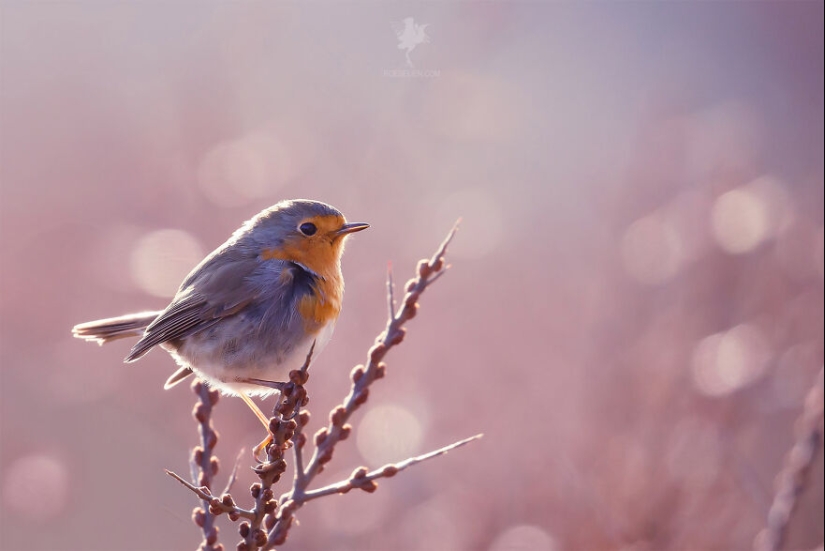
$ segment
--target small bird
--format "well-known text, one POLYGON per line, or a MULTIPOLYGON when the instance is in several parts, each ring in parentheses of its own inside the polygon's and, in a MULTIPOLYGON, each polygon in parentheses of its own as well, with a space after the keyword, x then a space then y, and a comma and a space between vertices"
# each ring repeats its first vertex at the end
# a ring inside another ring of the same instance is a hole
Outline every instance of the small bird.
MULTIPOLYGON (((287 381, 289 372, 302 366, 310 351, 317 354, 328 342, 341 309, 344 285, 340 264, 346 236, 370 227, 365 223, 347 223, 342 213, 328 204, 307 200, 287 200, 264 210, 243 224, 229 239, 210 254, 185 277, 171 303, 163 310, 137 313, 79 324, 72 331, 75 337, 102 344, 125 337, 141 337, 125 359, 126 363, 136 361, 157 345, 168 351, 180 367, 167 381, 164 388, 171 388, 193 373, 223 394, 241 397, 267 428, 270 421, 249 396, 266 396, 279 390, 279 381, 287 381)), ((255 455, 269 442, 268 438, 255 448, 255 455)))

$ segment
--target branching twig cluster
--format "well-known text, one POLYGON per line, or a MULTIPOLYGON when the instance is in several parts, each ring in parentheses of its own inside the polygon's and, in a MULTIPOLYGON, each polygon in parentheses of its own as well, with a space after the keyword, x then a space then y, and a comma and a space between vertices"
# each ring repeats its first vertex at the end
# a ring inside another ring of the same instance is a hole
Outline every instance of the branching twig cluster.
POLYGON ((347 423, 355 411, 368 400, 370 385, 385 375, 386 365, 382 361, 390 349, 403 341, 405 334, 404 324, 417 314, 419 297, 428 287, 442 276, 448 268, 444 259, 446 250, 456 231, 455 226, 432 258, 418 262, 416 277, 407 282, 400 308, 396 308, 391 271, 388 275, 388 319, 386 327, 368 353, 366 364, 355 367, 351 374, 351 389, 343 402, 331 410, 328 424, 316 432, 313 439, 314 451, 307 461, 304 456, 308 438, 304 431, 310 420, 309 412, 302 409, 308 402, 305 386, 312 355, 311 349, 303 368, 290 372, 290 382, 284 385, 269 425, 272 441, 266 448, 267 459, 253 468, 259 479, 250 489, 253 505, 249 510, 238 506, 227 489, 220 498, 211 492, 211 478, 217 471, 217 460, 210 455, 218 438, 211 426, 209 415, 217 397, 199 382, 195 387, 201 399, 194 412, 201 426, 202 445, 194 451, 193 462, 200 471, 193 470, 192 483, 173 473, 168 473, 196 494, 204 503, 204 508, 195 509, 194 521, 204 532, 203 550, 223 549, 217 542, 218 531, 214 523, 215 516, 226 513, 233 521, 243 519, 238 528, 242 539, 236 548, 240 551, 269 550, 285 542, 298 510, 311 500, 356 489, 373 492, 377 489, 377 479, 390 477, 411 466, 450 451, 480 437, 474 436, 425 454, 372 470, 362 466, 355 469, 348 479, 316 489, 309 488, 315 478, 332 459, 335 446, 351 434, 353 428, 347 423), (295 474, 291 489, 275 500, 273 488, 287 469, 286 454, 291 448, 295 474))
POLYGON ((796 427, 797 437, 795 444, 787 456, 782 470, 777 478, 775 496, 768 513, 766 526, 755 539, 754 546, 757 551, 777 551, 782 548, 788 525, 800 494, 803 490, 811 467, 818 452, 822 445, 823 435, 823 403, 825 388, 824 372, 821 368, 813 386, 806 397, 804 409, 796 427))

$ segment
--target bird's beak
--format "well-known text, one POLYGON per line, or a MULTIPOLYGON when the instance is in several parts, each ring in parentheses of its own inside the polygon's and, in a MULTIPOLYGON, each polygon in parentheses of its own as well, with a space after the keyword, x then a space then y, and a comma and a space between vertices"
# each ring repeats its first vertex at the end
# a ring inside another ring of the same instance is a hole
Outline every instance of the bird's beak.
POLYGON ((334 233, 338 237, 363 230, 370 227, 369 224, 363 223, 350 223, 344 225, 338 230, 334 233))

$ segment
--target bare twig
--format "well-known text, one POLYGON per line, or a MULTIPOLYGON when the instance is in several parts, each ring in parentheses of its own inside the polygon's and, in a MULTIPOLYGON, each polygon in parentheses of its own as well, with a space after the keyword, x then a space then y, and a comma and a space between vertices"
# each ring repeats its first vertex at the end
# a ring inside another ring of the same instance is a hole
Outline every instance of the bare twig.
POLYGON ((372 481, 381 478, 389 478, 409 467, 430 459, 447 453, 452 450, 465 445, 475 440, 482 438, 483 434, 478 434, 431 452, 396 463, 386 465, 369 473, 365 467, 360 467, 354 471, 350 478, 324 487, 316 490, 306 491, 304 498, 304 502, 337 493, 344 494, 355 488, 370 492, 374 491, 378 486, 372 481))
MULTIPOLYGON (((212 481, 219 468, 219 462, 217 457, 213 457, 212 453, 218 441, 218 433, 214 429, 211 420, 212 407, 219 401, 219 392, 215 390, 210 390, 208 386, 198 379, 192 383, 191 389, 199 398, 193 410, 193 417, 198 421, 199 427, 200 445, 193 449, 190 464, 192 480, 211 494, 212 481)), ((208 500, 204 500, 203 507, 196 507, 192 514, 193 521, 200 527, 203 533, 203 540, 199 548, 203 551, 218 551, 224 549, 218 542, 219 529, 215 524, 215 513, 208 500)))
POLYGON ((284 456, 290 446, 294 446, 293 441, 298 424, 295 419, 300 409, 307 401, 306 392, 303 387, 308 378, 307 372, 315 346, 314 342, 304 364, 301 369, 290 372, 290 382, 285 385, 279 396, 269 427, 272 442, 266 447, 267 462, 259 464, 253 469, 261 481, 252 485, 251 494, 255 502, 253 508, 254 517, 248 522, 242 523, 239 527, 239 532, 243 539, 236 548, 240 551, 256 550, 265 543, 267 538, 266 529, 274 524, 274 515, 279 503, 274 499, 273 484, 279 481, 287 466, 284 456))
POLYGON ((806 397, 804 411, 798 423, 796 443, 786 457, 784 466, 777 478, 777 489, 768 514, 766 527, 758 534, 754 542, 754 548, 759 551, 777 551, 781 549, 788 525, 796 505, 798 497, 804 489, 811 467, 823 440, 823 397, 825 382, 822 368, 813 386, 806 397))
MULTIPOLYGON (((240 517, 249 518, 254 518, 254 511, 243 509, 231 503, 229 499, 225 499, 229 494, 224 494, 224 500, 220 499, 212 494, 209 488, 205 486, 196 486, 187 481, 172 471, 164 470, 167 474, 189 489, 205 502, 210 511, 216 509, 220 510, 218 514, 223 513, 236 514, 240 517)), ((210 513, 213 517, 217 515, 210 513)))
POLYGON ((284 455, 291 446, 293 448, 296 467, 295 480, 301 480, 303 472, 303 459, 301 450, 306 440, 300 429, 309 422, 309 413, 301 410, 309 401, 304 387, 309 377, 308 371, 316 345, 314 341, 301 368, 289 373, 290 382, 284 384, 277 401, 269 426, 271 441, 266 447, 267 461, 256 466, 254 470, 259 477, 260 482, 253 484, 250 490, 254 500, 253 517, 239 526, 239 532, 243 539, 236 548, 240 551, 257 549, 266 542, 267 536, 266 530, 275 525, 274 514, 278 506, 272 487, 286 470, 284 455))
MULTIPOLYGON (((294 469, 294 485, 301 485, 305 484, 303 451, 306 441, 306 437, 302 431, 303 427, 307 425, 310 417, 308 412, 300 413, 301 404, 297 403, 292 413, 292 417, 297 419, 295 433, 292 439, 293 443, 294 469)), ((303 379, 304 385, 308 379, 307 372, 310 366, 316 342, 313 342, 304 364, 299 370, 306 375, 303 379)))
POLYGON ((394 319, 396 315, 395 307, 394 290, 394 284, 392 274, 392 265, 389 261, 387 269, 387 284, 388 306, 388 313, 389 319, 394 319))
POLYGON ((241 448, 238 453, 235 460, 232 471, 222 494, 226 494, 230 492, 235 482, 237 477, 237 473, 240 463, 242 456, 246 450, 246 448, 241 448))

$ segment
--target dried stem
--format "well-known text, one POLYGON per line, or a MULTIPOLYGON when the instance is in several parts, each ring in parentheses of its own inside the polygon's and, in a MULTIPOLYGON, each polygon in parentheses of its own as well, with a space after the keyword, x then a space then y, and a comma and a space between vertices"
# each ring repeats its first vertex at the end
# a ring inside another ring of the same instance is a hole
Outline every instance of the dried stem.
POLYGON ((754 548, 759 551, 778 551, 782 546, 790 520, 797 503, 797 499, 804 489, 812 465, 823 440, 823 397, 825 382, 822 368, 813 386, 806 397, 804 411, 798 422, 796 443, 786 457, 784 466, 777 478, 777 489, 768 514, 766 527, 758 534, 754 542, 754 548))
MULTIPOLYGON (((300 416, 301 403, 295 400, 295 405, 291 416, 296 419, 296 425, 295 432, 292 438, 293 443, 294 469, 294 486, 305 485, 305 477, 303 451, 306 441, 306 437, 302 431, 303 427, 307 425, 310 417, 309 412, 305 412, 300 416)), ((314 341, 303 365, 300 370, 302 374, 301 381, 301 391, 303 391, 303 384, 305 384, 309 377, 308 370, 310 366, 316 343, 314 341)))
POLYGON ((387 284, 388 306, 388 313, 389 319, 394 319, 396 315, 394 293, 394 284, 392 274, 392 265, 390 261, 387 268, 387 284))
POLYGON ((349 479, 315 490, 307 491, 305 495, 304 502, 336 493, 344 494, 355 488, 361 489, 371 493, 377 487, 372 481, 381 478, 389 478, 409 467, 427 460, 447 453, 452 450, 465 445, 482 437, 481 433, 431 452, 396 463, 387 465, 370 472, 361 466, 355 470, 349 479))
MULTIPOLYGON (((187 481, 172 471, 166 470, 167 474, 178 481, 183 485, 189 489, 204 501, 205 505, 210 509, 219 509, 221 513, 234 513, 241 517, 248 518, 254 518, 254 511, 247 510, 225 502, 212 494, 210 489, 206 486, 202 486, 198 487, 187 481)), ((210 515, 213 519, 216 515, 210 512, 210 515)))
MULTIPOLYGON (((218 441, 218 433, 214 429, 211 420, 212 407, 219 401, 219 393, 215 390, 210 390, 208 386, 199 380, 195 380, 191 386, 192 391, 198 396, 198 401, 193 410, 193 417, 198 421, 199 427, 200 444, 193 449, 190 461, 190 468, 192 479, 211 496, 212 481, 219 468, 219 462, 217 457, 213 457, 212 453, 218 441)), ((209 500, 200 495, 204 502, 202 507, 194 508, 192 516, 193 520, 201 529, 203 533, 203 540, 199 548, 203 551, 223 551, 223 546, 217 542, 219 530, 215 523, 215 515, 211 510, 209 500)), ((184 481, 175 475, 179 480, 184 481)))
POLYGON ((230 492, 235 482, 236 482, 237 474, 241 459, 242 456, 246 450, 245 448, 241 448, 238 453, 235 460, 234 466, 223 492, 225 494, 230 492))

